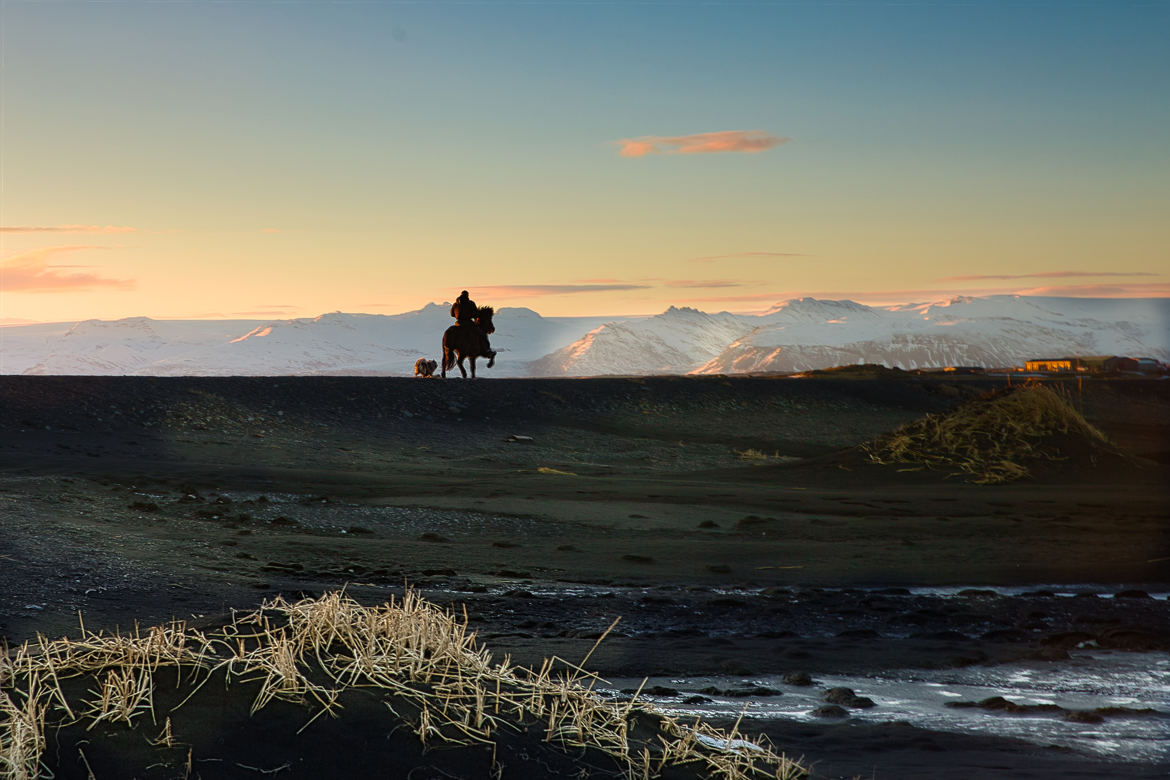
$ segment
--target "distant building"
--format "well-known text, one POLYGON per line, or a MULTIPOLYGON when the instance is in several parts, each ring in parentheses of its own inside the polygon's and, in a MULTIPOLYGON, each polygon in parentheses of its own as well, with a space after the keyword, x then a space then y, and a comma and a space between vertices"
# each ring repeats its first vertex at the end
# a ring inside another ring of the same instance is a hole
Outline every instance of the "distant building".
POLYGON ((1156 374, 1158 375, 1167 373, 1167 365, 1155 359, 1144 357, 1142 358, 1136 358, 1137 366, 1137 372, 1145 374, 1156 374))
POLYGON ((1158 361, 1151 358, 1134 358, 1122 356, 1110 355, 1103 356, 1067 357, 1052 359, 1038 359, 1026 361, 1025 371, 1036 373, 1078 373, 1101 374, 1136 373, 1160 374, 1165 372, 1165 366, 1158 361))
POLYGON ((1024 368, 1029 372, 1048 373, 1069 373, 1081 370, 1081 359, 1073 357, 1067 357, 1063 358, 1027 360, 1024 368))

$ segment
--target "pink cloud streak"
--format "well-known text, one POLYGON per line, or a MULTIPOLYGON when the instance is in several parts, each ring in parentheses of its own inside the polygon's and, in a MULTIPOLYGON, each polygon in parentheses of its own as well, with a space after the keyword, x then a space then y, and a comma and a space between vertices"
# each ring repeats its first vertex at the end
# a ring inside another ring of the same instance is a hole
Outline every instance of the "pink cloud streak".
POLYGON ((641 157, 653 154, 698 154, 728 152, 757 153, 776 147, 791 140, 785 137, 775 136, 763 131, 732 130, 676 136, 646 136, 618 141, 620 155, 624 157, 641 157))
POLYGON ((1003 274, 973 275, 942 277, 934 281, 973 281, 1058 278, 1081 277, 1146 277, 1158 275, 1150 272, 1121 272, 1079 271, 1066 270, 1058 271, 1017 274, 1003 274))
MULTIPOLYGON (((7 292, 25 292, 48 293, 73 292, 98 288, 131 289, 136 285, 133 281, 107 278, 88 273, 63 273, 48 264, 48 259, 57 254, 107 248, 99 246, 78 245, 50 247, 30 251, 9 259, 0 264, 0 286, 7 292)), ((79 266, 66 266, 73 269, 79 266)))
POLYGON ((963 290, 951 288, 932 288, 877 290, 784 290, 752 294, 696 297, 678 301, 679 304, 744 303, 774 303, 794 298, 808 297, 837 300, 845 299, 872 305, 887 305, 940 300, 961 296, 1015 295, 1032 296, 1102 298, 1117 298, 1170 297, 1170 283, 1155 282, 1111 285, 1079 285, 1045 286, 1029 288, 1013 287, 992 287, 963 290))
POLYGON ((753 251, 748 252, 744 252, 720 255, 690 258, 690 262, 708 262, 723 259, 734 259, 754 257, 804 257, 809 256, 803 253, 785 252, 753 251))
POLYGON ((569 294, 649 289, 648 285, 634 284, 564 284, 560 285, 486 285, 468 288, 475 295, 489 294, 516 298, 569 294))
POLYGON ((103 234, 128 233, 136 232, 135 228, 127 226, 101 225, 61 225, 57 226, 0 226, 0 233, 80 233, 103 234))

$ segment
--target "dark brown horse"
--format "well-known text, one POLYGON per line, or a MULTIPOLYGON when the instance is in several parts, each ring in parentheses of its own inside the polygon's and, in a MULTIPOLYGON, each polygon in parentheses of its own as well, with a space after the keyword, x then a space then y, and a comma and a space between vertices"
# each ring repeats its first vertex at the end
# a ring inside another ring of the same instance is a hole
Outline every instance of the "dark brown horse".
POLYGON ((496 354, 488 345, 487 334, 495 333, 492 321, 494 310, 489 306, 478 307, 478 313, 473 325, 453 325, 445 331, 442 342, 442 360, 441 375, 444 379, 448 370, 457 365, 463 377, 468 377, 462 361, 468 357, 470 361, 471 378, 475 378, 476 357, 489 357, 488 368, 493 367, 496 354))

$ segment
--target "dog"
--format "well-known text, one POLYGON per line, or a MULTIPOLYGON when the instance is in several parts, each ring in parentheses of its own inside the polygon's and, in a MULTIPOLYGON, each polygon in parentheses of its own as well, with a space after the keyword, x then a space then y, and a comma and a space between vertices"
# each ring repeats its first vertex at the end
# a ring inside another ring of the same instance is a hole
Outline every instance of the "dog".
POLYGON ((433 377, 434 372, 438 365, 437 361, 424 358, 420 358, 415 362, 414 371, 415 376, 426 378, 433 377))

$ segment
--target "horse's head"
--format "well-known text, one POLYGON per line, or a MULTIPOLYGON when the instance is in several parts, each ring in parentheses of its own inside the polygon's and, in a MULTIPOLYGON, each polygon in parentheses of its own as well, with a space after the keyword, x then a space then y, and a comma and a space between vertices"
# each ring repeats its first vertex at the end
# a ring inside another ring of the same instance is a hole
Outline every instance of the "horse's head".
POLYGON ((477 324, 483 332, 490 335, 494 332, 494 325, 492 321, 494 310, 492 306, 478 306, 478 315, 476 319, 477 324))

